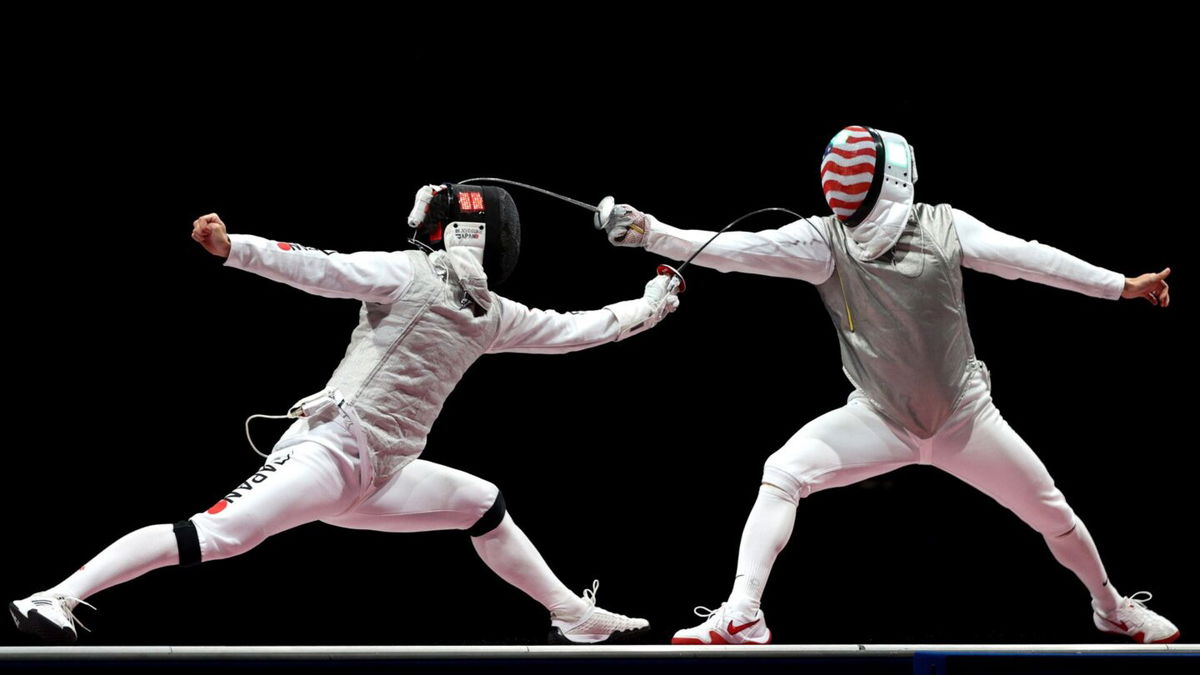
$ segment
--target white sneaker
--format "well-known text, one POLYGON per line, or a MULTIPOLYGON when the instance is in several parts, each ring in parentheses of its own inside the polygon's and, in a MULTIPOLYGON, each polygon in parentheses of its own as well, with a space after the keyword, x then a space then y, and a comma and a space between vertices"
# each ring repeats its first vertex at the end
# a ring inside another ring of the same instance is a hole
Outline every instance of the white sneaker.
POLYGON ((1094 623, 1100 631, 1130 636, 1134 641, 1142 643, 1172 643, 1180 637, 1180 630, 1170 621, 1153 611, 1146 608, 1144 603, 1153 598, 1149 592, 1139 592, 1121 599, 1117 609, 1107 614, 1103 614, 1093 606, 1094 623))
POLYGON ((594 581, 592 589, 585 589, 582 596, 588 607, 579 620, 568 621, 552 616, 552 624, 549 639, 551 643, 566 644, 591 644, 621 641, 649 630, 649 624, 647 620, 639 618, 632 618, 605 610, 595 605, 595 594, 598 589, 598 581, 594 581))
POLYGON ((73 614, 74 609, 79 603, 95 609, 92 605, 79 599, 56 593, 40 592, 24 599, 13 601, 9 606, 10 613, 18 629, 24 632, 32 634, 50 643, 59 644, 68 644, 77 640, 76 624, 88 630, 73 614))
POLYGON ((723 603, 716 611, 703 607, 695 607, 694 614, 708 619, 696 627, 677 631, 671 641, 672 644, 746 644, 765 645, 771 642, 771 632, 766 626, 764 613, 760 609, 755 618, 735 616, 734 612, 726 609, 727 605, 723 603))

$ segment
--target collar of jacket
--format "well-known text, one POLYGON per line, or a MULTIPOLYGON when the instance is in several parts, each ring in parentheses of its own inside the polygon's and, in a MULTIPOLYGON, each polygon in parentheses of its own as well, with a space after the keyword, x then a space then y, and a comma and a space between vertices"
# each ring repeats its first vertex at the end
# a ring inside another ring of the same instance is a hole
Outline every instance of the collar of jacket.
POLYGON ((487 276, 483 269, 482 264, 466 247, 455 247, 448 250, 436 251, 430 255, 431 262, 436 266, 441 265, 447 267, 454 279, 479 307, 485 311, 489 309, 492 303, 492 296, 487 286, 487 276))
POLYGON ((911 199, 904 201, 890 201, 881 197, 872 213, 865 221, 854 227, 846 228, 850 248, 854 256, 863 261, 869 261, 877 258, 896 244, 907 222, 912 209, 911 199))

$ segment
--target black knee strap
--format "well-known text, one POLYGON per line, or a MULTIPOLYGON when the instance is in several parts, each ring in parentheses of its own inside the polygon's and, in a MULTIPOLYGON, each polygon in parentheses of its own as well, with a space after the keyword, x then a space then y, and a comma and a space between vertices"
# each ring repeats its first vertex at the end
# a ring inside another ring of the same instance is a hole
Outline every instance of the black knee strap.
POLYGON ((497 496, 493 504, 473 526, 466 530, 467 534, 473 537, 481 536, 493 530, 500 525, 506 512, 506 506, 502 493, 498 492, 497 496))
POLYGON ((177 522, 173 526, 179 552, 179 564, 183 567, 198 565, 201 561, 201 551, 196 528, 190 519, 177 522))

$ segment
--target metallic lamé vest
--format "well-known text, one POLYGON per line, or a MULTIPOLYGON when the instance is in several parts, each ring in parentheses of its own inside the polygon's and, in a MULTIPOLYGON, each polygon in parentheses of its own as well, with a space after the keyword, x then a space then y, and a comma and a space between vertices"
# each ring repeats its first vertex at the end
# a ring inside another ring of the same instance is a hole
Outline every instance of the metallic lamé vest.
POLYGON ((932 436, 950 416, 976 363, 963 300, 961 267, 962 251, 954 226, 951 206, 915 204, 896 246, 870 262, 856 259, 847 246, 845 228, 833 216, 820 219, 834 256, 835 274, 817 287, 838 331, 844 370, 853 384, 865 393, 882 413, 922 439, 932 436))
MULTIPOLYGON (((462 302, 463 291, 453 270, 441 252, 431 256, 419 251, 405 251, 413 262, 414 278, 402 297, 392 304, 364 302, 347 350, 326 387, 340 390, 360 418, 370 452, 375 486, 381 485, 421 453, 431 426, 438 416, 444 402, 470 365, 495 341, 500 325, 500 302, 492 302, 486 311, 462 302)), ((285 436, 285 440, 308 429, 309 420, 299 419, 285 436)))

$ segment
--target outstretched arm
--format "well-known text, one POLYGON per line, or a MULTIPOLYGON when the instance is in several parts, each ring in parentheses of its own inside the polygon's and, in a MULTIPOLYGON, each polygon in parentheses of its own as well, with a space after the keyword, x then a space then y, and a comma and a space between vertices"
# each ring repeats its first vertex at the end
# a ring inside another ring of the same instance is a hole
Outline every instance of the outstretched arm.
MULTIPOLYGON (((694 259, 692 263, 726 272, 740 272, 799 279, 819 285, 833 274, 833 259, 823 234, 815 229, 817 225, 800 220, 776 229, 757 232, 727 231, 719 235, 694 259)), ((608 223, 604 225, 611 243, 618 246, 640 246, 660 255, 676 260, 686 260, 714 236, 712 231, 679 229, 665 224, 648 214, 644 214, 628 205, 618 205, 608 223)))
POLYGON ((292 243, 273 241, 251 235, 229 235, 225 225, 216 214, 210 214, 195 220, 191 237, 201 244, 210 254, 227 259, 225 265, 245 270, 319 296, 335 298, 351 298, 369 302, 384 303, 394 302, 411 281, 413 274, 411 259, 402 253, 368 252, 345 254, 311 248, 292 243))
POLYGON ((1165 278, 1170 272, 1169 268, 1157 274, 1145 274, 1132 278, 1095 266, 1056 248, 1033 241, 1028 241, 997 231, 961 210, 954 209, 954 223, 963 251, 963 266, 1010 279, 1020 278, 1097 297, 1110 299, 1143 297, 1155 304, 1166 306, 1169 302, 1165 278))
POLYGON ((612 304, 598 310, 566 313, 530 308, 520 303, 498 296, 501 307, 501 326, 497 337, 489 349, 489 353, 509 352, 532 353, 564 353, 585 349, 640 333, 652 327, 677 308, 679 302, 671 277, 659 276, 646 284, 644 295, 640 298, 612 304))

